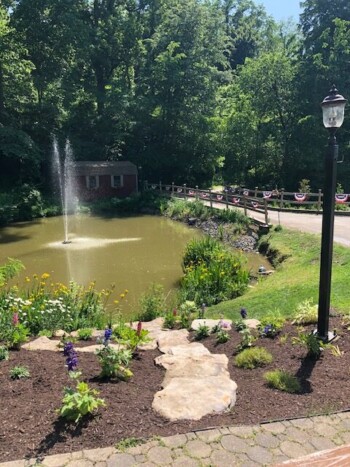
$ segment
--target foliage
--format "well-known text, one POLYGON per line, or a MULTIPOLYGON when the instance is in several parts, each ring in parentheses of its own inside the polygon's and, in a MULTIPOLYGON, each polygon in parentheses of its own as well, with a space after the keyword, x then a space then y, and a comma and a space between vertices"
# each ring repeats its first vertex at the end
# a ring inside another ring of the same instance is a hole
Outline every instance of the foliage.
POLYGON ((172 312, 170 312, 166 314, 164 318, 164 325, 163 323, 164 328, 168 329, 172 329, 174 328, 177 321, 177 316, 172 312))
POLYGON ((133 353, 137 351, 139 345, 145 344, 145 343, 149 342, 149 336, 148 338, 149 331, 142 329, 142 324, 143 323, 139 322, 136 330, 122 323, 121 323, 115 328, 113 332, 116 337, 117 342, 118 342, 124 346, 133 353))
POLYGON ((132 357, 132 353, 129 349, 114 350, 110 345, 106 345, 96 351, 99 362, 101 366, 101 372, 100 376, 103 378, 116 378, 127 381, 133 375, 131 371, 128 367, 132 357))
POLYGON ((297 325, 306 324, 313 324, 317 323, 318 317, 318 305, 313 304, 311 299, 307 299, 300 303, 298 305, 295 311, 294 317, 292 323, 297 325))
POLYGON ((240 320, 237 320, 234 324, 236 331, 240 331, 239 332, 245 329, 247 329, 247 325, 242 319, 238 319, 240 320))
POLYGON ((276 389, 290 393, 297 393, 301 391, 301 386, 297 378, 293 375, 283 370, 273 370, 264 374, 264 378, 267 382, 268 386, 276 389))
POLYGON ((24 268, 24 266, 22 262, 16 259, 8 258, 8 262, 1 266, 0 267, 0 287, 2 287, 11 279, 18 275, 24 268))
POLYGON ((9 371, 11 379, 17 379, 28 378, 30 377, 30 373, 28 368, 24 366, 16 366, 12 368, 9 371))
POLYGON ((45 329, 44 329, 40 331, 39 330, 38 336, 42 336, 50 338, 54 337, 53 336, 53 331, 45 329))
POLYGON ((244 350, 237 355, 234 360, 236 365, 241 368, 250 369, 255 369, 253 368, 264 366, 271 363, 273 359, 272 355, 265 349, 260 347, 251 347, 253 348, 248 348, 244 350))
POLYGON ((205 321, 204 324, 200 324, 198 328, 195 332, 195 339, 197 340, 201 340, 209 336, 210 332, 210 328, 206 325, 205 326, 205 321))
POLYGON ((79 372, 69 372, 69 375, 72 379, 77 381, 75 390, 69 387, 64 388, 64 396, 62 400, 62 405, 58 412, 61 417, 73 422, 78 423, 80 419, 89 414, 91 414, 101 406, 105 406, 104 400, 97 397, 99 394, 98 390, 91 389, 87 383, 79 380, 81 373, 79 372))
POLYGON ((138 317, 140 321, 150 321, 154 319, 163 314, 165 305, 165 299, 163 286, 159 284, 152 284, 149 288, 146 293, 141 296, 139 303, 140 311, 138 317))
POLYGON ((278 310, 274 311, 276 312, 271 312, 265 315, 261 320, 259 328, 260 335, 263 337, 269 337, 274 338, 282 329, 286 319, 282 316, 278 310))
POLYGON ((216 339, 217 343, 222 344, 220 343, 225 343, 229 341, 230 337, 228 333, 224 328, 220 328, 216 333, 216 339))
POLYGON ((198 306, 204 302, 209 305, 241 295, 248 285, 248 273, 243 267, 242 262, 240 257, 228 251, 219 243, 207 236, 203 239, 190 241, 184 254, 183 263, 184 275, 181 282, 181 290, 186 299, 193 300, 198 306))
POLYGON ((82 328, 77 331, 78 333, 78 339, 81 340, 87 340, 91 339, 92 335, 92 329, 90 328, 82 328))
POLYGON ((240 352, 247 348, 250 348, 256 339, 254 335, 251 332, 250 328, 246 327, 242 328, 239 332, 241 336, 241 341, 237 348, 237 351, 240 352))
POLYGON ((0 361, 4 360, 8 360, 9 358, 9 352, 6 346, 0 346, 0 361))
POLYGON ((298 336, 292 338, 292 343, 295 345, 300 345, 307 348, 307 357, 317 359, 319 359, 323 350, 328 346, 320 340, 314 332, 306 334, 301 331, 298 336))

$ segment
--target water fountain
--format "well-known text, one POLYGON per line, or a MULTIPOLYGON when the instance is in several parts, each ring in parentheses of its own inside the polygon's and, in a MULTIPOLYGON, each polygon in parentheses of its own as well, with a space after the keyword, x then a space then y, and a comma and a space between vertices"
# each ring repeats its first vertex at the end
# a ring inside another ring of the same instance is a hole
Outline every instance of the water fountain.
POLYGON ((63 244, 67 244, 71 243, 69 236, 69 215, 74 214, 77 208, 78 202, 77 192, 76 192, 73 179, 73 172, 72 168, 73 164, 73 159, 71 146, 69 140, 66 141, 63 159, 61 156, 56 137, 53 142, 53 168, 54 176, 58 186, 62 209, 64 230, 64 237, 63 244))

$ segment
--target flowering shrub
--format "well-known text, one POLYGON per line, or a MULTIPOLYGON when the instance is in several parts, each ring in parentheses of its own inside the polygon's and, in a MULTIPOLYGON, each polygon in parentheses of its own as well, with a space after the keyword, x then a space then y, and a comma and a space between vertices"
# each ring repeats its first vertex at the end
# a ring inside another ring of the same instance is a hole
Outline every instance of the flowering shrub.
POLYGON ((110 340, 112 336, 112 330, 108 328, 105 330, 103 343, 103 347, 95 352, 101 366, 101 372, 100 376, 108 378, 116 377, 123 380, 128 380, 133 374, 128 367, 132 356, 132 352, 130 349, 118 350, 114 350, 110 345, 110 340))
POLYGON ((262 338, 263 337, 275 338, 280 332, 282 329, 285 322, 285 318, 277 311, 273 312, 274 313, 269 313, 262 318, 259 328, 259 332, 262 338))
POLYGON ((183 261, 183 265, 184 275, 181 282, 182 294, 186 299, 195 301, 198 306, 204 301, 208 306, 226 300, 234 298, 242 294, 248 285, 249 275, 247 271, 243 269, 242 261, 240 257, 229 252, 218 242, 209 237, 202 240, 193 240, 187 246, 183 261))

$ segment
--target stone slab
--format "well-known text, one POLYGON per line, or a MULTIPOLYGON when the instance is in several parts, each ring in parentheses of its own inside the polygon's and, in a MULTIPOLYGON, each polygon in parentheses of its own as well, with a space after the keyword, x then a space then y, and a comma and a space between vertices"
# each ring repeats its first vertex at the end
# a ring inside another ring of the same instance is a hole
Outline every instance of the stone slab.
POLYGON ((169 383, 165 389, 156 393, 152 405, 153 409, 162 416, 172 421, 179 420, 198 420, 206 415, 214 413, 222 413, 234 406, 236 399, 236 391, 237 387, 236 383, 227 377, 221 376, 222 377, 190 378, 173 378, 169 383))
POLYGON ((161 387, 165 388, 173 378, 203 378, 211 376, 223 376, 229 378, 228 365, 228 359, 226 355, 222 354, 204 355, 200 357, 187 357, 183 358, 179 357, 170 364, 163 365, 167 370, 167 371, 161 387))
POLYGON ((155 362, 157 365, 161 365, 165 367, 172 364, 177 361, 179 357, 183 358, 190 357, 200 357, 206 355, 210 355, 209 351, 203 344, 197 343, 191 343, 191 344, 175 346, 168 349, 168 353, 155 358, 155 362))
POLYGON ((57 341, 50 340, 47 336, 42 336, 32 341, 22 345, 21 348, 24 349, 33 351, 38 350, 58 351, 63 350, 58 347, 59 342, 57 341))
POLYGON ((157 339, 159 350, 163 353, 168 353, 169 349, 175 346, 188 345, 189 343, 188 339, 189 333, 185 328, 180 330, 170 331, 164 331, 158 335, 157 339))
POLYGON ((224 319, 194 319, 191 325, 191 329, 196 331, 202 326, 208 326, 210 330, 211 332, 215 326, 216 327, 219 323, 223 323, 224 325, 223 327, 228 330, 230 330, 232 326, 232 320, 224 319))
POLYGON ((255 319, 244 319, 243 321, 249 329, 257 329, 258 327, 261 323, 259 320, 255 319))

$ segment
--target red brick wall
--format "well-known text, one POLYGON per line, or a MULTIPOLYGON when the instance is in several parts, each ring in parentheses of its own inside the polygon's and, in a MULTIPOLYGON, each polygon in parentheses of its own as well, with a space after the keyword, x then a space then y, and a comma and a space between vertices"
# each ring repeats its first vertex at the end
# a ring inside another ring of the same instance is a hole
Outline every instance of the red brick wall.
POLYGON ((78 195, 80 200, 87 201, 91 201, 97 199, 112 197, 126 197, 133 193, 137 191, 137 180, 136 175, 123 175, 123 187, 119 188, 115 188, 111 186, 111 175, 99 175, 99 187, 96 189, 88 189, 86 186, 86 176, 77 176, 76 179, 78 195))

